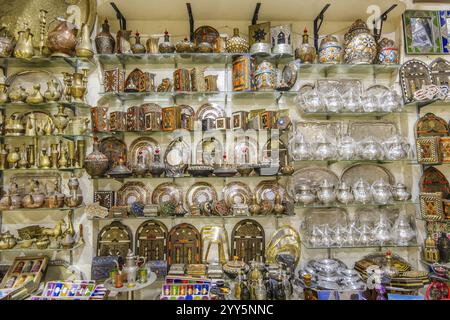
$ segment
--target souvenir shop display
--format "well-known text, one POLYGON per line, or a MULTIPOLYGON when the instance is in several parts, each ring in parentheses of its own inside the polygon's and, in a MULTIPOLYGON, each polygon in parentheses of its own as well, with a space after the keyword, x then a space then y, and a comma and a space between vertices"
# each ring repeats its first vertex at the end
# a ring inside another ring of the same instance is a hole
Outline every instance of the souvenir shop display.
POLYGON ((31 296, 30 299, 35 301, 40 300, 40 301, 47 300, 105 300, 109 297, 106 288, 101 284, 96 284, 96 281, 92 280, 77 280, 75 281, 50 281, 46 283, 42 293, 42 295, 36 296, 38 295, 31 296))
POLYGON ((29 256, 27 257, 16 257, 13 262, 10 268, 9 268, 0 285, 0 288, 5 289, 13 289, 22 287, 27 285, 29 292, 32 292, 39 288, 40 283, 45 273, 47 267, 48 261, 48 256, 35 257, 29 256), (30 286, 26 284, 32 284, 30 286))

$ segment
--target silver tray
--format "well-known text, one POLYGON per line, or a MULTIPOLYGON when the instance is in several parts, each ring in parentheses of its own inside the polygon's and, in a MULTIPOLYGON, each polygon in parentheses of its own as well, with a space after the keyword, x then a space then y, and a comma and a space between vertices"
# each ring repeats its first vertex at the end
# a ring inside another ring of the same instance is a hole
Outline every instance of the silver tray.
POLYGON ((331 228, 339 224, 340 225, 346 227, 348 223, 348 213, 345 209, 341 208, 318 208, 316 209, 311 209, 305 212, 305 222, 304 227, 307 231, 311 231, 310 228, 314 225, 328 224, 331 228))
POLYGON ((182 194, 182 190, 180 186, 175 183, 170 182, 166 182, 157 186, 154 190, 152 194, 151 200, 152 204, 157 204, 159 205, 167 202, 171 202, 175 204, 179 204, 183 199, 182 194))
POLYGON ((371 184, 377 180, 382 179, 386 182, 392 185, 395 185, 395 179, 393 175, 390 170, 380 165, 375 164, 357 163, 346 168, 343 172, 341 176, 341 182, 345 182, 352 187, 357 180, 361 178, 370 184, 371 184))
POLYGON ((127 206, 132 204, 135 202, 139 202, 143 204, 150 204, 150 193, 149 191, 143 182, 134 181, 130 181, 123 184, 121 188, 117 192, 117 205, 123 206, 127 206))
POLYGON ((47 183, 51 183, 57 186, 56 190, 61 193, 61 183, 62 179, 60 174, 56 172, 51 173, 17 173, 12 175, 10 179, 11 182, 14 181, 17 183, 19 190, 19 194, 22 195, 29 194, 31 191, 32 184, 30 183, 32 179, 39 181, 40 189, 41 192, 46 193, 46 187, 45 189, 47 183))
POLYGON ((130 168, 134 168, 137 163, 139 152, 142 152, 142 155, 146 164, 149 165, 153 163, 153 157, 156 150, 160 150, 160 146, 158 142, 154 139, 150 137, 141 137, 134 140, 131 144, 129 151, 129 155, 128 164, 130 168))
POLYGON ((295 198, 295 194, 299 193, 300 186, 305 185, 310 186, 313 190, 317 190, 321 182, 325 179, 336 186, 339 184, 339 177, 331 170, 326 168, 320 167, 307 167, 295 171, 291 177, 289 177, 287 184, 287 190, 291 198, 295 198))
POLYGON ((343 95, 350 89, 355 90, 355 88, 360 95, 362 92, 363 86, 361 80, 353 79, 333 80, 335 79, 320 79, 316 81, 316 88, 318 92, 322 94, 326 94, 333 89, 337 89, 340 94, 343 95))
POLYGON ((251 190, 247 184, 237 181, 233 181, 235 182, 230 182, 224 187, 223 192, 223 198, 227 207, 232 208, 234 204, 243 204, 250 205, 252 198, 252 194, 251 190))
POLYGON ((348 128, 348 134, 352 137, 357 141, 360 141, 364 139, 369 137, 373 137, 381 141, 387 140, 397 134, 398 130, 396 125, 394 122, 386 121, 350 121, 348 128))
POLYGON ((306 141, 312 142, 317 140, 320 135, 323 135, 329 139, 333 143, 337 143, 338 139, 342 136, 343 130, 342 122, 336 121, 299 121, 296 125, 296 129, 305 137, 306 141))

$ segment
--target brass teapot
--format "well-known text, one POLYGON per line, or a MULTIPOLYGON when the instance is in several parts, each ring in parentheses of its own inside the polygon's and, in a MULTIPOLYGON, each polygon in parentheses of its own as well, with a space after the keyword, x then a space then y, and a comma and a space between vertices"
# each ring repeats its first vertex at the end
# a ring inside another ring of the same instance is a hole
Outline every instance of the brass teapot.
POLYGON ((39 104, 44 102, 44 98, 40 91, 41 86, 39 85, 41 84, 35 84, 37 85, 33 85, 33 88, 29 95, 27 96, 26 101, 29 104, 39 104))
POLYGON ((5 250, 14 248, 17 243, 17 241, 15 237, 8 231, 0 235, 0 250, 5 250))
POLYGON ((33 34, 32 34, 30 29, 28 27, 24 32, 23 30, 18 32, 19 36, 14 50, 14 55, 16 58, 31 59, 34 55, 33 38, 33 34))
POLYGON ((9 98, 12 103, 23 103, 25 102, 27 97, 28 97, 28 92, 27 94, 26 89, 19 85, 14 87, 9 91, 8 96, 9 98))
POLYGON ((47 89, 44 93, 44 97, 47 102, 53 102, 58 101, 61 97, 61 92, 59 88, 59 84, 56 80, 52 79, 47 82, 47 89))
POLYGON ((45 196, 43 192, 40 191, 40 185, 38 180, 33 179, 32 181, 32 185, 30 194, 25 195, 22 200, 22 204, 24 208, 39 208, 43 206, 45 200, 45 196))

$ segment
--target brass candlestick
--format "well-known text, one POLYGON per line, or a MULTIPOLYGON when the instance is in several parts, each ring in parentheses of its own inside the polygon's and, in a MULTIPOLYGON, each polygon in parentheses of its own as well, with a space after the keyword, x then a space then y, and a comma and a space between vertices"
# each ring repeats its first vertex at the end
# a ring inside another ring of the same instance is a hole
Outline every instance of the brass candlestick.
POLYGON ((77 167, 83 168, 84 167, 85 149, 85 141, 83 140, 77 140, 77 167))
POLYGON ((39 16, 40 32, 39 50, 39 54, 41 57, 44 56, 44 52, 46 36, 47 19, 46 21, 48 11, 41 9, 40 12, 39 16))
POLYGON ((72 167, 75 165, 75 146, 74 141, 69 141, 67 142, 68 152, 69 162, 69 166, 72 167))
POLYGON ((52 169, 57 169, 58 167, 58 157, 59 159, 58 145, 56 142, 55 144, 51 144, 51 157, 52 169))
POLYGON ((34 145, 28 145, 27 150, 27 157, 30 168, 35 168, 37 167, 36 164, 35 150, 34 145))

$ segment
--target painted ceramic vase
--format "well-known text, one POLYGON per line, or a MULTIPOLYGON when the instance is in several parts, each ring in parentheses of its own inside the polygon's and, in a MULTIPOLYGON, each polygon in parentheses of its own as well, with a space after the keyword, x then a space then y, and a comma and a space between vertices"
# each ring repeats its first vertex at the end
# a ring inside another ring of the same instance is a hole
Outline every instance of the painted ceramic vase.
POLYGON ((344 59, 345 63, 350 64, 372 64, 377 56, 377 45, 375 39, 368 28, 365 22, 358 18, 352 25, 348 31, 345 35, 345 46, 344 59))
POLYGON ((256 90, 260 91, 269 90, 274 90, 277 82, 277 74, 275 66, 271 62, 264 60, 257 67, 254 74, 256 90))
POLYGON ((316 58, 316 51, 314 46, 309 43, 309 36, 306 28, 305 27, 304 32, 304 33, 302 37, 302 43, 299 48, 298 47, 295 51, 295 58, 300 60, 303 63, 314 63, 316 58))
POLYGON ((376 61, 380 64, 398 64, 399 62, 399 52, 398 48, 393 40, 385 38, 384 38, 379 41, 378 48, 378 61, 376 61))
POLYGON ((319 62, 327 64, 337 64, 341 63, 342 55, 342 47, 339 43, 338 37, 333 35, 329 35, 322 39, 319 50, 319 62))
POLYGON ((99 151, 99 144, 97 139, 94 139, 93 148, 93 152, 86 156, 84 163, 85 170, 90 176, 94 177, 103 176, 109 168, 109 161, 108 157, 99 151))

